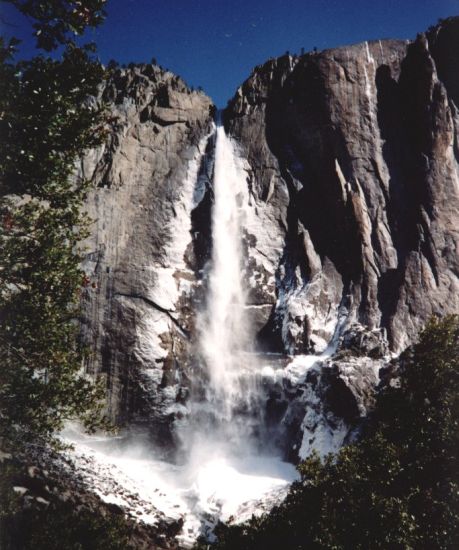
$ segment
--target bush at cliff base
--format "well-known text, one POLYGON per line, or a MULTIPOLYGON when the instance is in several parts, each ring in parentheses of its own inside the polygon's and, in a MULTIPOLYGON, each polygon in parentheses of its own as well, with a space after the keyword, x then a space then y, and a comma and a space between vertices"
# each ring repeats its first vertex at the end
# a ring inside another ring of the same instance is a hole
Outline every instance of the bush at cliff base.
POLYGON ((397 374, 379 393, 376 408, 359 443, 344 447, 336 457, 330 456, 323 460, 313 455, 298 466, 302 479, 293 485, 285 502, 270 513, 242 525, 230 526, 220 525, 217 531, 219 541, 214 548, 235 550, 322 549, 459 549, 459 430, 459 320, 453 316, 440 320, 432 320, 421 335, 419 343, 406 351, 400 358, 397 374))

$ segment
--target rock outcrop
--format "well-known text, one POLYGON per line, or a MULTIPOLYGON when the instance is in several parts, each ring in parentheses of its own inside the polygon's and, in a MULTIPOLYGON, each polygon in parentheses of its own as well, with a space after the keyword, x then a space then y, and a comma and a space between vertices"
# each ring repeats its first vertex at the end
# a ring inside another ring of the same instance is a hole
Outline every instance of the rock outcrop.
POLYGON ((83 298, 83 339, 90 350, 87 367, 89 373, 104 373, 107 377, 109 413, 116 423, 137 421, 155 426, 155 432, 165 440, 168 436, 169 407, 180 401, 177 380, 186 377, 192 355, 188 345, 193 323, 193 303, 204 248, 199 243, 206 239, 199 234, 200 217, 206 216, 204 155, 208 136, 213 123, 212 102, 201 92, 191 91, 178 76, 151 65, 141 65, 125 69, 118 69, 101 92, 101 100, 107 102, 111 111, 111 130, 108 143, 99 150, 92 151, 82 160, 80 172, 93 183, 87 202, 87 212, 92 221, 84 268, 88 278, 83 298), (176 365, 180 357, 180 370, 176 365))
POLYGON ((286 458, 295 463, 311 454, 313 450, 324 456, 331 452, 337 452, 343 444, 349 443, 357 437, 362 424, 373 408, 376 389, 380 381, 379 371, 389 365, 388 346, 384 331, 380 329, 369 330, 353 324, 328 351, 320 355, 298 355, 282 364, 278 361, 269 366, 265 366, 261 372, 263 388, 267 398, 266 406, 268 427, 271 431, 270 436, 283 451, 286 458))
POLYGON ((459 186, 458 171, 459 19, 453 17, 412 41, 375 41, 296 57, 286 55, 256 68, 248 80, 240 87, 225 112, 226 128, 241 146, 240 155, 247 159, 247 178, 256 210, 268 214, 282 247, 270 255, 260 233, 251 234, 254 274, 275 274, 275 291, 259 297, 258 288, 254 289, 254 304, 264 304, 267 322, 259 333, 260 341, 271 350, 291 352, 322 351, 330 341, 341 314, 345 316, 344 331, 353 324, 386 330, 391 350, 397 353, 409 345, 430 316, 459 311, 458 230, 459 186), (256 259, 256 254, 264 256, 263 264, 256 259))
POLYGON ((3 486, 2 503, 6 505, 5 516, 13 509, 16 514, 15 520, 10 527, 14 540, 13 546, 2 539, 7 533, 2 531, 0 540, 5 543, 7 548, 24 548, 22 528, 26 527, 28 531, 42 527, 41 520, 48 531, 45 536, 60 536, 59 532, 49 533, 50 517, 59 517, 54 526, 73 521, 73 525, 65 525, 71 530, 76 531, 80 516, 93 517, 99 523, 98 530, 107 529, 105 536, 109 535, 108 528, 122 516, 124 520, 124 527, 129 533, 129 549, 144 550, 177 550, 179 546, 175 538, 180 531, 183 523, 180 519, 168 517, 148 503, 147 507, 150 521, 139 521, 139 515, 145 516, 144 505, 138 494, 131 494, 112 478, 108 487, 103 487, 104 479, 87 457, 82 456, 87 462, 80 460, 77 465, 71 453, 58 453, 47 448, 29 447, 26 452, 14 457, 9 454, 0 452, 0 472, 3 486), (104 492, 104 488, 106 493, 110 491, 111 500, 104 492))

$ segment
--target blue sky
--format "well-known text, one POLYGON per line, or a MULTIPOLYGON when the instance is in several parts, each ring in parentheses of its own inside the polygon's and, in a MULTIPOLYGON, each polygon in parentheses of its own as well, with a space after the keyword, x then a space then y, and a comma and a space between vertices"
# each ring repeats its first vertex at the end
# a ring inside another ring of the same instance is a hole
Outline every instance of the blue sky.
MULTIPOLYGON (((100 57, 104 63, 113 58, 122 63, 148 61, 154 56, 161 65, 180 75, 192 86, 202 86, 218 106, 223 107, 254 66, 271 57, 281 55, 287 50, 298 53, 304 47, 307 52, 315 47, 321 49, 379 38, 411 38, 441 18, 459 14, 459 0, 209 0, 107 0, 108 17, 103 27, 88 33, 88 38, 98 44, 100 57)), ((0 4, 3 19, 8 25, 1 25, 4 32, 19 34, 25 24, 8 5, 0 4)), ((30 42, 25 41, 24 50, 31 52, 30 42)))

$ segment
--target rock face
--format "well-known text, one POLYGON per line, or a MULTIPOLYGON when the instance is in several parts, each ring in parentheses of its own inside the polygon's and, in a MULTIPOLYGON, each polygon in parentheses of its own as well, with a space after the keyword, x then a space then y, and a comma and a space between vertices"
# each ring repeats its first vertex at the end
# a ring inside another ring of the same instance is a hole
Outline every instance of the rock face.
POLYGON ((149 411, 155 411, 154 424, 159 435, 167 422, 169 406, 179 401, 177 379, 186 375, 192 353, 187 348, 193 322, 192 311, 198 273, 205 247, 200 247, 199 218, 206 215, 205 194, 205 167, 202 163, 212 122, 212 102, 201 92, 191 91, 178 77, 155 66, 145 65, 117 71, 101 92, 101 98, 109 104, 112 114, 110 140, 102 149, 90 152, 81 162, 80 172, 94 183, 87 201, 88 215, 93 221, 86 247, 88 252, 84 266, 88 279, 83 298, 83 339, 91 350, 87 366, 89 372, 107 374, 109 413, 117 423, 137 420, 150 423, 149 411), (177 358, 181 359, 181 369, 177 369, 177 358))
POLYGON ((328 352, 320 355, 296 355, 286 366, 266 367, 262 370, 263 388, 268 397, 266 408, 271 437, 284 452, 286 458, 294 463, 307 457, 314 450, 323 456, 331 452, 337 452, 343 444, 350 442, 357 436, 362 422, 371 410, 374 404, 376 388, 380 382, 379 371, 389 363, 388 349, 385 333, 382 329, 365 330, 359 325, 352 325, 339 340, 328 352))
MULTIPOLYGON (((391 350, 397 353, 409 344, 431 315, 459 311, 458 276, 458 210, 459 206, 458 149, 459 98, 458 71, 459 19, 451 19, 412 41, 377 41, 295 57, 285 56, 258 66, 232 99, 225 114, 226 127, 241 146, 241 155, 248 160, 247 178, 257 210, 267 213, 282 245, 267 267, 254 259, 253 270, 263 276, 275 274, 275 292, 253 297, 255 302, 272 303, 272 309, 265 307, 267 321, 258 337, 271 350, 294 353, 324 350, 337 326, 340 314, 345 315, 343 330, 356 323, 370 329, 385 328, 391 350)), ((251 236, 254 252, 267 257, 260 235, 251 236)))
MULTIPOLYGON (((459 312, 459 256, 458 252, 459 172, 459 22, 456 17, 418 36, 415 41, 377 41, 294 57, 284 56, 257 67, 231 100, 222 117, 235 145, 239 174, 247 183, 247 212, 244 229, 249 310, 261 350, 291 355, 325 353, 314 366, 292 362, 283 376, 264 376, 268 416, 282 425, 289 457, 295 459, 320 446, 332 450, 349 437, 349 428, 370 409, 379 370, 389 353, 398 353, 411 343, 431 315, 459 312)), ((179 78, 154 66, 146 65, 118 71, 100 93, 114 112, 109 143, 102 149, 88 153, 79 170, 94 183, 86 206, 93 222, 85 267, 89 279, 83 298, 83 338, 92 350, 87 369, 107 376, 110 414, 115 421, 146 425, 161 443, 173 442, 173 421, 187 414, 186 401, 195 367, 196 312, 204 301, 206 264, 210 254, 213 158, 213 104, 202 92, 191 92, 179 78)))

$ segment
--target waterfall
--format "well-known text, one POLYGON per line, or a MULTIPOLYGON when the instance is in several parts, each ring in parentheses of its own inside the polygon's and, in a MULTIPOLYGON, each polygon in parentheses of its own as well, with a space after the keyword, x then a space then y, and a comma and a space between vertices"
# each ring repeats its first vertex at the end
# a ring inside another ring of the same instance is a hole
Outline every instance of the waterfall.
POLYGON ((227 136, 222 125, 218 124, 215 133, 215 148, 213 182, 214 199, 211 224, 212 250, 207 279, 207 298, 205 307, 198 317, 199 350, 203 375, 194 382, 204 391, 195 391, 190 404, 189 424, 186 429, 185 447, 201 447, 211 440, 213 446, 231 446, 233 454, 250 446, 255 432, 260 433, 263 422, 263 398, 257 368, 257 358, 253 348, 253 336, 247 314, 244 281, 246 276, 243 246, 243 231, 248 200, 248 191, 244 173, 239 165, 232 140, 227 136))
POLYGON ((375 64, 375 60, 372 54, 371 54, 368 42, 365 42, 365 48, 366 54, 367 64, 363 63, 363 68, 365 84, 365 95, 368 103, 368 107, 370 118, 370 123, 372 127, 376 127, 374 114, 375 110, 374 99, 374 84, 371 83, 375 80, 376 69, 375 64), (367 70, 367 65, 369 70, 367 70))
POLYGON ((179 405, 180 414, 175 417, 174 426, 177 437, 177 455, 174 462, 165 462, 147 442, 134 438, 118 448, 116 442, 78 442, 78 448, 82 455, 77 459, 84 474, 110 502, 120 502, 128 492, 136 493, 137 516, 151 523, 156 522, 158 509, 167 516, 184 519, 183 528, 177 538, 182 548, 191 548, 199 534, 214 541, 213 529, 218 522, 234 517, 241 521, 264 509, 264 498, 271 506, 285 495, 289 483, 298 477, 294 467, 282 461, 270 443, 265 421, 267 396, 263 374, 266 370, 259 356, 255 353, 253 328, 247 314, 246 280, 248 276, 244 240, 244 229, 247 225, 249 194, 246 178, 235 144, 226 134, 222 125, 218 124, 210 140, 214 144, 213 163, 213 202, 211 222, 212 249, 203 282, 206 298, 204 306, 197 316, 197 337, 194 364, 200 368, 190 378, 190 393, 185 406, 179 405), (113 469, 115 481, 101 472, 107 472, 107 463, 113 469))
POLYGON ((212 218, 212 254, 207 305, 200 327, 202 352, 209 372, 212 391, 220 394, 227 403, 228 414, 231 410, 231 403, 239 390, 235 384, 235 376, 238 367, 236 353, 245 347, 248 326, 244 310, 245 296, 242 281, 243 268, 241 235, 242 199, 243 191, 235 168, 232 145, 222 126, 216 129, 216 140, 214 174, 214 204, 212 218))
POLYGON ((217 398, 221 413, 229 421, 241 397, 241 375, 245 369, 242 353, 250 351, 249 325, 245 311, 246 295, 243 284, 244 266, 242 250, 242 224, 244 220, 244 201, 246 192, 245 185, 236 167, 233 145, 220 124, 216 131, 216 141, 213 188, 214 192, 214 204, 212 218, 212 250, 207 307, 200 321, 200 342, 203 356, 209 375, 209 399, 217 398))

